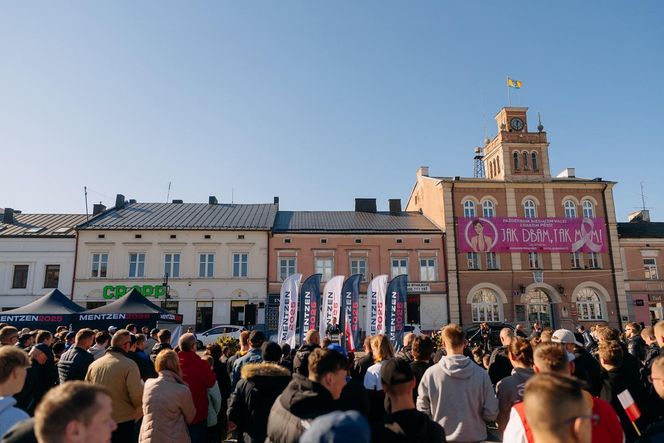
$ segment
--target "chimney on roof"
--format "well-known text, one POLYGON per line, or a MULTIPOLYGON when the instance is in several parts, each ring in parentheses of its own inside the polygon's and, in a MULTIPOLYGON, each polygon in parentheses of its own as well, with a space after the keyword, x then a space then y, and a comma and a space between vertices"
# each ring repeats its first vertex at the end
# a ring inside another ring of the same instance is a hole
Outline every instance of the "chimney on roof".
POLYGON ((172 202, 174 204, 183 204, 183 200, 179 199, 173 199, 172 202))
POLYGON ((124 195, 120 194, 117 194, 116 196, 115 207, 117 209, 123 209, 125 205, 125 199, 124 195))
POLYGON ((135 199, 129 199, 128 203, 131 204, 136 204, 137 202, 137 200, 135 199))
POLYGON ((650 210, 644 209, 628 214, 628 220, 630 223, 649 222, 650 222, 650 218, 649 211, 650 210))
POLYGON ((427 166, 421 166, 417 171, 416 176, 429 176, 429 167, 427 166))
POLYGON ((216 196, 209 196, 209 205, 216 205, 218 204, 218 200, 217 200, 216 196))
POLYGON ((14 220, 14 210, 11 208, 5 208, 3 214, 3 223, 8 224, 13 224, 14 220))
POLYGON ((93 207, 93 216, 97 215, 105 211, 107 207, 100 202, 99 204, 94 204, 93 207))
POLYGON ((376 205, 376 198, 355 198, 355 212, 362 212, 375 213, 377 212, 376 205))
POLYGON ((402 212, 401 205, 401 199, 389 199, 389 210, 390 214, 394 215, 398 215, 402 212))

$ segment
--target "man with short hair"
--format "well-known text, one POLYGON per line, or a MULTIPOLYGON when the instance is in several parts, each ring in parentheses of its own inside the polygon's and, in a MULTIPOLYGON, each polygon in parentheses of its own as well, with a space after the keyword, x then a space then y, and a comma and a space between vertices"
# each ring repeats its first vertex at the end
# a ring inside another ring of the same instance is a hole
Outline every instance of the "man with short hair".
POLYGON ((535 441, 550 443, 590 443, 592 438, 592 415, 590 405, 585 401, 581 383, 573 378, 552 373, 537 375, 533 377, 527 382, 524 397, 526 416, 532 430, 535 441))
POLYGON ((112 394, 104 387, 78 381, 66 383, 51 390, 36 409, 34 430, 39 443, 82 443, 107 442, 111 440, 111 436, 117 427, 112 417, 112 394))
POLYGON ((326 336, 331 337, 329 336, 341 334, 341 329, 336 317, 333 317, 331 323, 327 325, 326 332, 326 336))
POLYGON ((246 364, 262 362, 262 353, 261 348, 266 339, 262 331, 254 330, 250 332, 249 341, 251 348, 245 355, 235 361, 233 367, 233 371, 231 379, 231 389, 235 390, 235 387, 240 380, 242 367, 246 364))
POLYGON ((111 345, 103 356, 90 365, 85 380, 106 387, 110 393, 112 401, 112 416, 118 427, 113 433, 112 443, 121 443, 135 441, 134 434, 134 421, 142 416, 142 403, 143 387, 138 366, 132 360, 127 357, 131 344, 131 334, 126 330, 120 329, 114 334, 111 340, 111 345))
POLYGON ((494 386, 502 379, 510 376, 513 368, 508 355, 508 350, 510 345, 514 339, 514 333, 511 328, 506 327, 500 330, 500 339, 502 346, 495 349, 491 355, 488 369, 488 373, 492 383, 494 386))
POLYGON ((339 399, 346 381, 346 358, 336 350, 317 348, 312 351, 308 360, 308 378, 296 373, 284 391, 276 400, 273 405, 268 420, 267 437, 270 442, 297 442, 304 431, 308 423, 317 417, 330 412, 335 408, 334 400, 339 399))
POLYGON ((131 323, 127 325, 126 328, 130 333, 135 335, 137 332, 137 327, 135 324, 131 323))
MULTIPOLYGON (((585 399, 592 409, 592 413, 600 417, 599 422, 592 424, 592 443, 624 443, 624 434, 617 415, 609 403, 599 398, 593 396, 588 392, 584 392, 585 399)), ((574 370, 573 355, 567 352, 560 344, 550 342, 537 345, 534 351, 534 370, 536 374, 555 374, 563 376, 570 376, 574 370)), ((525 406, 524 402, 519 402, 512 407, 508 423, 503 434, 503 441, 514 443, 531 443, 535 441, 526 417, 525 406)))
POLYGON ((246 354, 250 350, 249 343, 249 339, 250 331, 245 330, 240 333, 239 341, 240 349, 236 353, 227 359, 227 370, 230 376, 233 372, 233 366, 236 360, 240 358, 246 354))
POLYGON ((377 440, 384 442, 408 442, 415 441, 423 443, 437 443, 446 441, 445 430, 437 423, 431 420, 429 416, 415 409, 415 401, 412 394, 416 383, 415 377, 409 364, 405 360, 396 358, 386 360, 381 368, 381 377, 382 385, 391 407, 391 412, 385 416, 384 425, 380 436, 377 440))
POLYGON ((207 390, 216 384, 217 380, 208 363, 200 358, 196 353, 196 336, 191 333, 184 333, 179 340, 179 345, 180 351, 178 354, 183 379, 189 387, 196 410, 196 414, 191 423, 187 425, 192 443, 204 442, 206 440, 207 430, 208 402, 207 390))
POLYGON ((173 349, 170 343, 172 334, 170 330, 166 329, 162 329, 162 330, 158 332, 157 336, 158 342, 153 347, 150 352, 150 358, 154 361, 159 353, 160 352, 165 349, 173 349))
POLYGON ((293 360, 293 373, 297 373, 305 377, 308 377, 308 358, 312 351, 320 347, 320 337, 317 330, 308 330, 305 336, 305 343, 297 350, 293 360))
POLYGON ((159 329, 155 328, 154 328, 147 333, 144 332, 147 338, 145 345, 146 354, 150 354, 153 348, 158 342, 158 337, 159 329))
MULTIPOLYGON (((657 356, 651 363, 650 369, 651 373, 648 378, 648 379, 660 400, 664 400, 664 356, 657 356)), ((660 415, 657 421, 642 432, 642 436, 639 440, 640 443, 660 443, 664 441, 664 417, 662 417, 662 411, 658 411, 660 415)))
POLYGON ((470 442, 487 440, 486 423, 496 420, 499 410, 499 405, 488 373, 463 354, 466 343, 463 330, 457 324, 449 324, 442 329, 442 342, 448 354, 425 372, 418 390, 417 409, 425 413, 444 428, 448 441, 470 442))
POLYGON ((93 330, 85 328, 78 331, 75 336, 74 345, 70 347, 67 351, 63 353, 58 363, 58 367, 59 379, 61 384, 67 381, 84 380, 86 376, 88 368, 95 360, 88 350, 92 345, 94 340, 95 334, 93 330))
POLYGON ((661 350, 664 349, 664 320, 660 320, 662 321, 657 322, 654 327, 654 332, 657 343, 660 348, 660 353, 662 352, 661 350))
POLYGON ((8 345, 13 346, 17 344, 19 340, 19 333, 17 328, 12 326, 5 326, 0 329, 0 346, 4 346, 8 345))
POLYGON ((645 355, 646 345, 644 341, 641 337, 641 328, 639 324, 635 322, 630 322, 625 325, 625 338, 628 352, 636 358, 639 362, 643 361, 645 355))
POLYGON ((404 360, 409 363, 413 362, 414 359, 412 353, 412 345, 415 338, 415 333, 409 332, 403 335, 403 348, 395 356, 404 360))
POLYGON ((88 352, 90 352, 94 358, 96 360, 103 356, 109 346, 111 342, 111 336, 107 332, 101 331, 96 334, 94 340, 95 344, 88 349, 88 352))

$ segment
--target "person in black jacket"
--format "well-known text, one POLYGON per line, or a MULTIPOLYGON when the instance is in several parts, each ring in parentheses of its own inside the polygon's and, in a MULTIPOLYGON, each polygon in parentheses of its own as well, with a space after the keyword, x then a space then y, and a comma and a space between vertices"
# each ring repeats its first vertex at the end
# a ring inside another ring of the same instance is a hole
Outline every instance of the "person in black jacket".
POLYGON ((446 442, 446 435, 443 428, 426 414, 416 410, 412 394, 415 387, 415 377, 409 364, 404 360, 396 358, 385 361, 381 369, 381 381, 391 407, 391 412, 385 416, 384 426, 380 436, 375 436, 374 441, 387 442, 407 442, 430 443, 446 442))
POLYGON ((346 361, 343 355, 334 350, 318 348, 311 352, 308 359, 309 371, 308 379, 296 373, 284 391, 275 401, 269 414, 266 442, 279 443, 288 443, 297 442, 305 429, 306 423, 335 409, 335 400, 339 398, 343 389, 346 378, 346 361))
POLYGON ((640 334, 641 333, 641 329, 639 324, 635 322, 631 322, 626 324, 625 329, 625 335, 627 348, 628 352, 636 358, 640 362, 644 360, 646 348, 646 345, 640 334))
POLYGON ((410 332, 404 335, 403 340, 403 348, 397 353, 395 357, 403 359, 409 363, 411 363, 414 359, 412 353, 412 345, 414 340, 416 336, 414 333, 410 332))
POLYGON ((282 354, 281 348, 275 342, 265 342, 262 347, 262 354, 263 362, 247 364, 241 370, 241 378, 231 396, 228 411, 229 420, 237 425, 238 433, 238 441, 248 443, 265 442, 269 413, 276 399, 284 390, 291 380, 290 371, 277 364, 282 354))
POLYGON ((312 351, 320 347, 320 337, 318 331, 314 330, 308 330, 305 337, 305 343, 297 351, 293 360, 293 373, 297 373, 305 377, 308 377, 308 357, 312 351))
POLYGON ((59 380, 61 384, 67 381, 80 380, 84 380, 89 366, 94 361, 94 357, 87 350, 93 345, 95 334, 93 330, 85 328, 80 330, 76 334, 74 344, 67 351, 63 353, 58 363, 59 380))
POLYGON ((427 369, 431 366, 431 356, 433 352, 433 342, 431 338, 425 335, 423 335, 415 338, 412 349, 414 361, 410 363, 410 366, 416 381, 415 389, 413 391, 413 400, 416 402, 419 385, 422 378, 427 369))
POLYGON ((502 346, 496 349, 492 352, 488 369, 488 373, 492 383, 494 386, 501 380, 506 377, 510 376, 513 368, 508 356, 508 350, 510 345, 514 338, 514 333, 511 328, 503 328, 500 332, 500 339, 502 346))
POLYGON ((358 380, 363 383, 364 377, 369 367, 373 365, 374 363, 371 347, 371 341, 374 336, 368 336, 364 339, 363 346, 365 355, 358 359, 353 362, 353 367, 351 373, 352 377, 358 380))
POLYGON ((135 362, 139 369, 140 375, 142 380, 145 381, 150 378, 157 378, 158 375, 155 369, 154 365, 150 359, 147 360, 137 353, 137 349, 138 337, 132 333, 130 336, 130 348, 126 355, 130 359, 135 362))

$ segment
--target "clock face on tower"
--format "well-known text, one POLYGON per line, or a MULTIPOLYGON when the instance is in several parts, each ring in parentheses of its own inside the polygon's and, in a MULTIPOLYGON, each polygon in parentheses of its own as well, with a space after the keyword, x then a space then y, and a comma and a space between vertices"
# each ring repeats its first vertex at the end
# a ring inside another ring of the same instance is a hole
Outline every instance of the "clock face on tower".
POLYGON ((515 117, 510 120, 510 128, 515 131, 520 131, 524 128, 524 124, 523 120, 517 117, 515 117))

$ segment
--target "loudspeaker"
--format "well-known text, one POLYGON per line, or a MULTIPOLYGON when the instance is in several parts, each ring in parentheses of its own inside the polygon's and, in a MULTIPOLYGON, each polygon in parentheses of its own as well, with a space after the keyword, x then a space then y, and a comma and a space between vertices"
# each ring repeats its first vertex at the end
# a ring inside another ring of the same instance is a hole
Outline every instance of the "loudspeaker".
POLYGON ((255 326, 257 319, 257 305, 252 303, 244 304, 244 326, 255 326))

